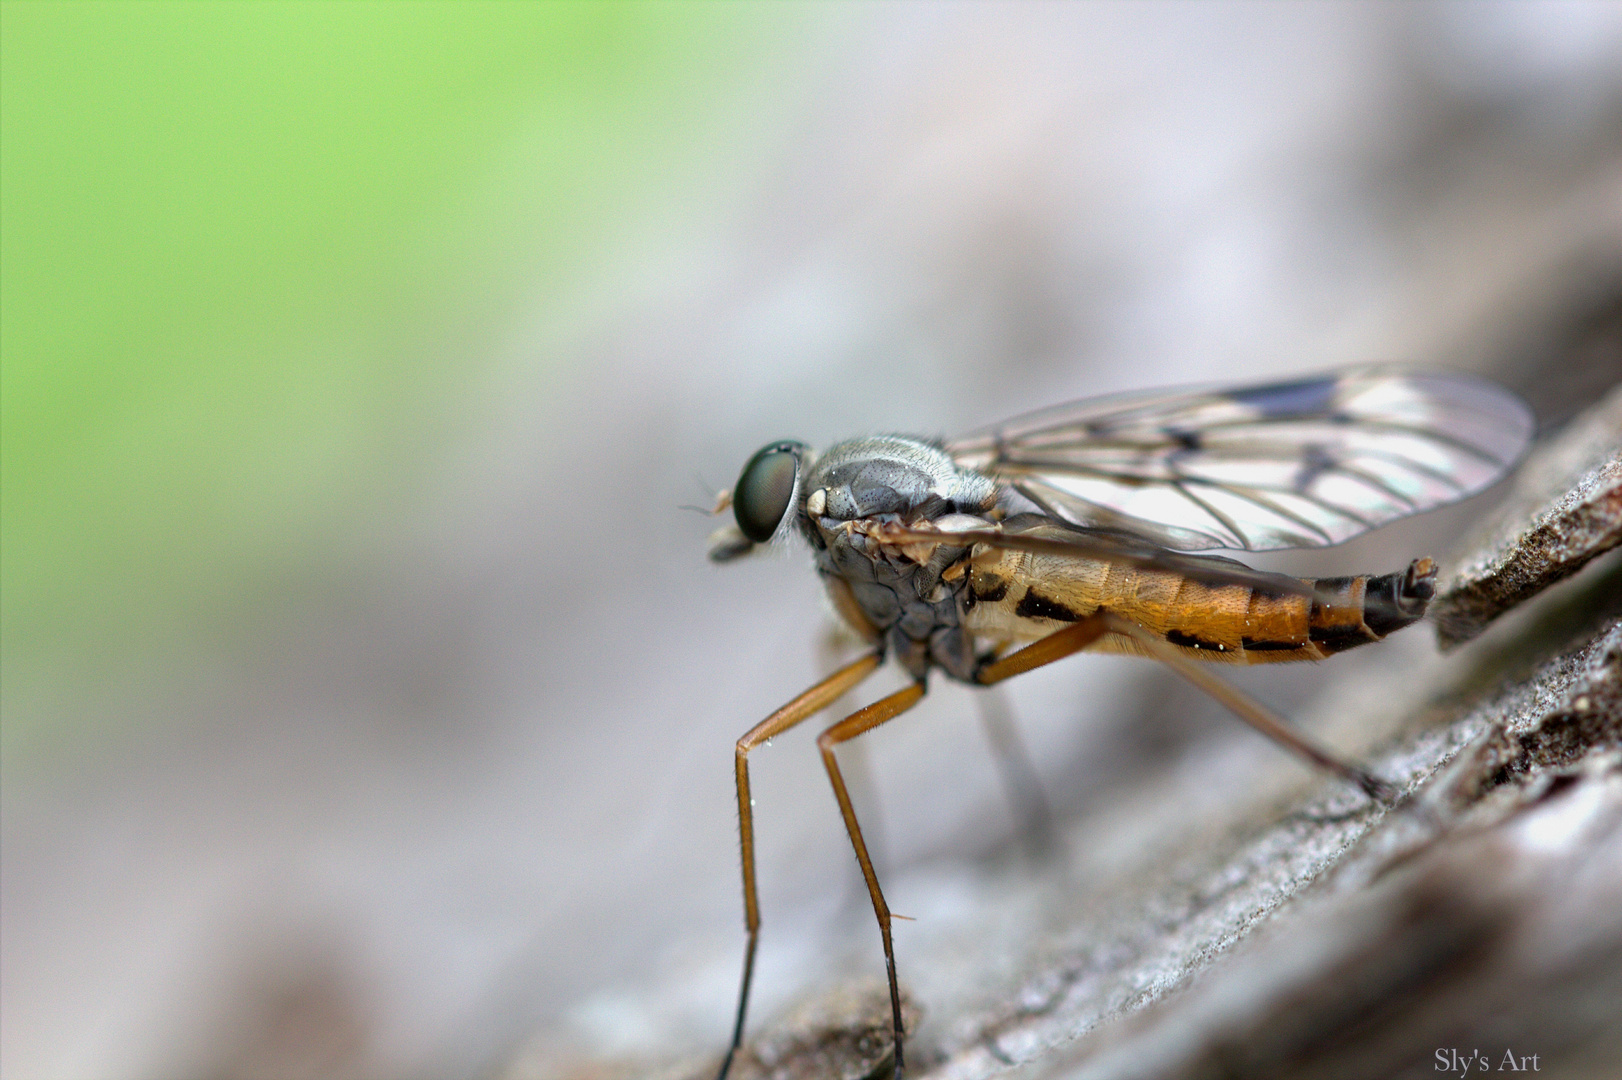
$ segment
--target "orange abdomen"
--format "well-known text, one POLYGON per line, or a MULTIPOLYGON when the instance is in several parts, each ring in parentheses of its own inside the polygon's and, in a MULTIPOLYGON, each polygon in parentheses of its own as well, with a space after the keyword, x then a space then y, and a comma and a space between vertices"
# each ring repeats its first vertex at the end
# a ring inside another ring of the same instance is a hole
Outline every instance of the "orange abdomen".
MULTIPOLYGON (((1105 562, 997 552, 971 570, 967 625, 971 632, 994 641, 1033 640, 1102 608, 1135 621, 1198 659, 1247 664, 1319 659, 1383 637, 1422 618, 1434 590, 1436 567, 1431 559, 1416 560, 1402 573, 1302 580, 1307 591, 1299 592, 1236 584, 1210 584, 1173 572, 1149 570, 1105 562)), ((1142 653, 1132 639, 1106 634, 1093 648, 1098 651, 1142 653)))
MULTIPOLYGON (((1239 585, 1211 586, 1173 575, 1150 575, 1122 568, 1122 576, 1170 578, 1167 589, 1145 588, 1146 581, 1120 582, 1126 589, 1112 590, 1107 579, 1098 605, 1134 619, 1198 658, 1248 664, 1322 658, 1383 637, 1422 618, 1434 590, 1436 567, 1431 559, 1415 560, 1406 571, 1387 575, 1326 578, 1308 581, 1312 595, 1276 593, 1239 585)), ((1105 649, 1135 651, 1125 642, 1110 641, 1105 649)))

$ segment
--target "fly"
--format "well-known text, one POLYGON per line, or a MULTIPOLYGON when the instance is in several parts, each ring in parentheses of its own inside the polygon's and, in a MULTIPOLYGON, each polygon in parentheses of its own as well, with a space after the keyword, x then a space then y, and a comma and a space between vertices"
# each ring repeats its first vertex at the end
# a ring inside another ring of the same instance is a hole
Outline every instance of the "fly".
POLYGON ((819 455, 798 441, 772 442, 754 454, 716 510, 731 506, 736 522, 714 534, 709 557, 721 563, 794 535, 806 541, 835 608, 869 650, 778 709, 736 742, 735 763, 747 943, 733 1035, 718 1076, 724 1080, 742 1041, 760 926, 748 764, 749 751, 828 707, 892 657, 913 682, 824 730, 817 743, 879 923, 892 1008, 894 1076, 903 1076, 903 1021, 888 909, 836 758, 834 748, 906 712, 924 696, 930 672, 985 687, 1084 650, 1130 653, 1160 660, 1285 747, 1386 802, 1397 794, 1391 785, 1319 746, 1211 672, 1207 662, 1245 664, 1324 659, 1421 620, 1434 593, 1437 566, 1425 557, 1392 574, 1304 579, 1254 569, 1210 550, 1258 551, 1335 545, 1385 523, 1471 496, 1504 476, 1524 452, 1532 433, 1532 414, 1516 396, 1492 383, 1462 374, 1375 365, 1269 384, 1124 395, 1080 401, 1029 414, 949 442, 886 434, 843 441, 819 455))

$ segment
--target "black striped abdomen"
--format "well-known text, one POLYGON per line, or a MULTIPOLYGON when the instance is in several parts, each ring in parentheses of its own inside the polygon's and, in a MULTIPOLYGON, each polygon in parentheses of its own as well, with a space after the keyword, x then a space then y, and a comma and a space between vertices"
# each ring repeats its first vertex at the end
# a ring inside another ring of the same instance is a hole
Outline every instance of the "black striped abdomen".
POLYGON ((1368 642, 1381 640, 1389 634, 1421 619, 1435 590, 1436 564, 1428 558, 1414 561, 1406 571, 1387 575, 1319 579, 1314 582, 1314 595, 1309 620, 1309 639, 1328 655, 1368 642))
MULTIPOLYGON (((1196 659, 1245 664, 1316 660, 1383 637, 1421 618, 1434 591, 1435 565, 1429 558, 1415 561, 1405 572, 1301 581, 1302 590, 1208 583, 1176 573, 1103 562, 1000 552, 972 570, 965 625, 970 632, 993 641, 1033 641, 1101 608, 1135 621, 1196 659)), ((1108 634, 1093 647, 1096 651, 1142 653, 1131 639, 1108 634)))
POLYGON ((1406 571, 1386 575, 1327 578, 1310 581, 1311 596, 1270 594, 1252 589, 1237 650, 1229 640, 1201 638, 1201 630, 1211 629, 1196 605, 1179 606, 1163 633, 1167 641, 1203 658, 1252 664, 1323 658, 1384 637, 1421 619, 1434 592, 1436 567, 1430 558, 1414 561, 1406 571))

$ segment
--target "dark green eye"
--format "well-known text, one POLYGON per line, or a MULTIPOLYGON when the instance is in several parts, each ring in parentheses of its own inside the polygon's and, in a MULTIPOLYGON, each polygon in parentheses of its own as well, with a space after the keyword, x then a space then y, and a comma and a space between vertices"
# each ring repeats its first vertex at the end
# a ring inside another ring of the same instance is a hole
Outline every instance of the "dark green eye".
POLYGON ((780 442, 769 445, 756 453, 743 469, 733 495, 733 505, 738 526, 745 536, 757 543, 767 542, 777 530, 792 500, 804 445, 796 442, 780 442))

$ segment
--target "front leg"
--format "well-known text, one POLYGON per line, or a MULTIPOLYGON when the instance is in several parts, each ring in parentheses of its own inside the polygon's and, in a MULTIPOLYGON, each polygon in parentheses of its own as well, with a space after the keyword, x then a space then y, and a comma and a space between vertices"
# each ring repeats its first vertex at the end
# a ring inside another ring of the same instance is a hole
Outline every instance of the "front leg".
POLYGON ((718 1074, 718 1080, 725 1080, 742 1041, 760 925, 755 869, 752 806, 747 759, 749 752, 760 744, 784 732, 832 704, 873 672, 880 664, 883 656, 875 652, 848 664, 777 710, 738 740, 735 752, 735 776, 738 803, 742 877, 746 923, 748 937, 732 1038, 718 1074))

